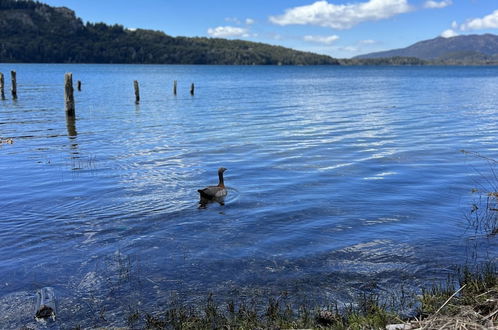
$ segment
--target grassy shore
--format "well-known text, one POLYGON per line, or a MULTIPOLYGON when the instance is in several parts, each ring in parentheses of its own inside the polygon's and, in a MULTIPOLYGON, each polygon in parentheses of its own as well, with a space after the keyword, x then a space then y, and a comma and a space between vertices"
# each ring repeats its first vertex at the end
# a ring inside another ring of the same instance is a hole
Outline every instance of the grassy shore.
POLYGON ((334 305, 322 308, 312 308, 304 306, 297 309, 285 304, 280 299, 270 299, 266 305, 229 302, 225 304, 217 304, 212 297, 208 298, 202 309, 179 307, 151 315, 137 311, 130 314, 127 321, 129 328, 166 329, 385 329, 390 324, 392 329, 490 329, 498 327, 498 278, 495 266, 489 264, 473 271, 464 268, 460 273, 457 281, 449 281, 445 284, 422 290, 422 294, 418 295, 416 311, 412 317, 401 316, 394 310, 392 304, 386 305, 377 296, 364 294, 357 303, 341 307, 334 305))

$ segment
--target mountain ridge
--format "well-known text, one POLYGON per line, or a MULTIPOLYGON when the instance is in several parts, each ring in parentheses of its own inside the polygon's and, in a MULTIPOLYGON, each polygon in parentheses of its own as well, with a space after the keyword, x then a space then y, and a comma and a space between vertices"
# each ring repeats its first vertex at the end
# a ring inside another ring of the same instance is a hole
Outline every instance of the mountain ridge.
POLYGON ((390 50, 365 54, 352 58, 357 60, 387 58, 396 57, 408 57, 417 58, 421 60, 444 64, 444 62, 455 61, 479 62, 494 61, 498 60, 498 36, 493 34, 486 34, 480 35, 475 34, 471 35, 462 35, 449 38, 439 37, 427 40, 420 41, 404 48, 390 50))

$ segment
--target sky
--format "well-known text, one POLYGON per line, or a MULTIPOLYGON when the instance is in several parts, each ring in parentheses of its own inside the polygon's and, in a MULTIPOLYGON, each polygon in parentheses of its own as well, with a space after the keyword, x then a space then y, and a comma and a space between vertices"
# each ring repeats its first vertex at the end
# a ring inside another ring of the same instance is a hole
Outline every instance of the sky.
POLYGON ((297 0, 96 0, 41 0, 41 2, 54 6, 63 6, 72 9, 84 22, 118 24, 130 29, 138 28, 160 30, 171 36, 204 37, 216 37, 260 42, 328 55, 339 58, 348 58, 358 55, 372 52, 406 47, 416 42, 441 36, 450 37, 458 35, 491 33, 498 34, 498 0, 297 0))

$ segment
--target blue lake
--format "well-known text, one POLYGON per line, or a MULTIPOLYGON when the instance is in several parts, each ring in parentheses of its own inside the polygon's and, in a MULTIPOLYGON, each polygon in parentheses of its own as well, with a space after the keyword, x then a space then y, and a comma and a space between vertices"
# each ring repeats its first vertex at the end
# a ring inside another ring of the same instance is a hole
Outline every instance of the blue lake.
MULTIPOLYGON (((478 196, 471 190, 492 191, 496 184, 491 163, 464 150, 498 160, 498 67, 277 67, 0 64, 10 89, 9 70, 17 70, 18 101, 13 101, 7 88, 6 100, 0 101, 0 138, 14 140, 0 145, 0 297, 6 305, 25 300, 40 287, 51 286, 57 292, 59 318, 64 326, 119 324, 127 311, 136 307, 154 311, 175 301, 187 304, 203 302, 211 291, 221 302, 235 296, 245 298, 275 296, 287 292, 291 301, 348 303, 365 290, 384 292, 402 287, 417 287, 445 280, 458 266, 498 257, 498 241, 468 227, 471 207, 478 196), (211 204, 205 209, 198 208, 198 189, 217 183, 217 168, 228 167, 224 177, 229 190, 225 205, 211 204), (76 120, 65 120, 63 87, 65 71, 82 81, 82 92, 75 91, 76 120), (133 80, 140 81, 141 103, 134 104, 133 80), (178 96, 172 94, 173 81, 178 80, 178 96), (195 83, 195 96, 189 94, 190 84, 195 83), (96 314, 104 309, 106 323, 96 314)), ((0 324, 7 326, 30 323, 33 311, 25 306, 21 313, 0 315, 0 324)))

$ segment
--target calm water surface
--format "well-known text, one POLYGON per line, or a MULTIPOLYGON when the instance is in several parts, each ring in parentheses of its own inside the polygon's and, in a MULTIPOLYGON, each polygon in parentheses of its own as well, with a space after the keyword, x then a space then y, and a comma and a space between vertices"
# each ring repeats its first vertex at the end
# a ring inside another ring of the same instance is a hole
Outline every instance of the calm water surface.
MULTIPOLYGON (((0 296, 5 307, 28 299, 39 287, 54 286, 59 300, 59 322, 64 325, 118 324, 127 311, 138 307, 152 311, 173 301, 192 303, 203 301, 210 291, 221 300, 231 297, 263 297, 288 292, 292 300, 349 302, 359 293, 370 288, 380 291, 428 284, 445 279, 457 266, 498 255, 497 240, 473 233, 466 219, 474 198, 471 188, 490 189, 491 165, 479 158, 461 153, 462 148, 498 160, 498 68, 378 67, 262 67, 0 64, 10 88, 8 71, 17 70, 19 99, 13 102, 7 89, 7 99, 0 102, 0 138, 14 138, 14 144, 0 146, 0 296), (225 206, 214 204, 199 210, 197 189, 217 183, 216 169, 221 166, 228 168, 225 179, 230 191, 225 206), (83 81, 83 90, 76 93, 76 121, 66 121, 63 99, 64 72, 73 72, 74 79, 83 81), (134 105, 133 82, 140 80, 142 102, 134 105), (172 80, 178 80, 178 96, 172 96, 172 80), (190 82, 196 83, 196 95, 189 95, 190 82), (103 309, 108 324, 96 314, 103 309)), ((32 311, 26 307, 27 312, 0 315, 0 322, 8 326, 31 322, 32 311)))

